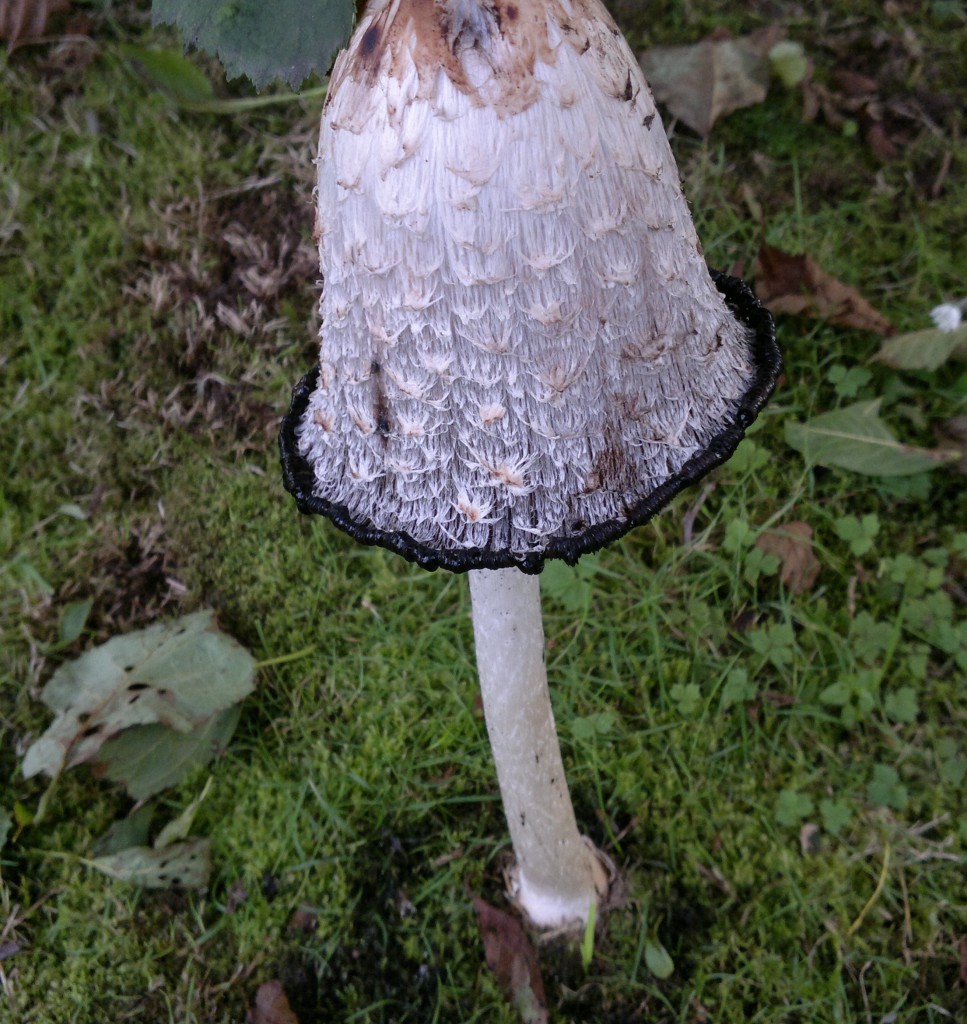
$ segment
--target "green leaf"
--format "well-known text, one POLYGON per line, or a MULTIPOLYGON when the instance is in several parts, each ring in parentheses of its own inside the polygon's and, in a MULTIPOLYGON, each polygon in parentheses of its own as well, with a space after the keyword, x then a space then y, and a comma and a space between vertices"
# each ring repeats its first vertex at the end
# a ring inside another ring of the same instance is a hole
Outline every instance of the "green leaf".
POLYGON ((735 473, 753 472, 764 467, 770 460, 770 454, 747 436, 739 445, 728 464, 729 470, 735 473))
POLYGON ((699 686, 693 683, 687 684, 678 683, 672 686, 670 690, 670 697, 676 705, 679 712, 683 717, 692 717, 701 709, 701 691, 699 686))
POLYGON ((91 599, 83 600, 69 603, 62 612, 59 633, 59 641, 62 646, 68 646, 79 638, 84 629, 93 604, 91 599))
POLYGON ((157 849, 162 849, 187 838, 197 810, 209 793, 213 779, 209 777, 201 793, 174 819, 166 824, 156 838, 153 845, 157 849))
POLYGON ((12 815, 4 808, 0 807, 0 851, 3 848, 12 829, 14 822, 12 815))
POLYGON ((164 92, 181 105, 192 106, 209 102, 216 98, 213 85, 204 72, 181 53, 171 50, 150 49, 126 44, 121 50, 122 55, 135 72, 147 80, 150 84, 164 92))
POLYGON ((870 802, 875 805, 890 807, 901 812, 908 804, 908 793, 906 787, 899 782, 899 776, 895 769, 886 765, 878 764, 873 766, 872 778, 867 787, 867 795, 870 802))
POLYGON ((729 672, 722 692, 721 705, 723 709, 755 699, 757 692, 755 684, 750 681, 746 670, 742 668, 736 668, 729 672))
POLYGON ((957 453, 920 448, 900 443, 879 416, 881 399, 856 403, 813 418, 804 423, 787 422, 785 428, 786 443, 802 453, 808 465, 836 467, 871 476, 908 476, 936 468, 956 460, 957 453))
POLYGON ((849 640, 851 649, 858 659, 867 663, 873 663, 893 645, 897 626, 893 623, 877 620, 866 610, 857 615, 850 628, 849 640))
POLYGON ((888 718, 895 722, 909 724, 916 721, 919 711, 919 707, 916 690, 910 686, 905 686, 887 695, 884 700, 884 709, 888 718))
POLYGON ((779 623, 774 625, 752 631, 748 635, 748 641, 753 650, 766 658, 777 668, 781 669, 791 664, 794 659, 795 634, 792 625, 788 623, 779 623))
POLYGON ((175 886, 190 888, 201 888, 206 885, 211 872, 210 851, 210 840, 199 839, 157 849, 144 846, 131 847, 110 855, 98 857, 87 862, 96 869, 116 879, 135 883, 148 888, 169 888, 175 886))
POLYGON ((181 31, 187 45, 200 48, 220 58, 229 77, 247 76, 259 90, 278 78, 296 90, 313 73, 326 75, 338 49, 346 44, 352 29, 355 5, 349 0, 234 0, 152 0, 152 22, 176 25, 181 31))
POLYGON ((158 724, 186 733, 207 723, 212 716, 244 698, 254 687, 255 659, 233 639, 215 629, 213 611, 207 610, 111 639, 59 668, 41 693, 43 702, 58 714, 43 735, 27 750, 22 767, 26 778, 41 772, 54 776, 61 770, 92 759, 109 738, 132 726, 158 724))
POLYGON ((878 517, 874 512, 860 517, 849 515, 837 519, 833 525, 837 536, 849 545, 850 551, 854 556, 859 557, 866 554, 872 549, 874 541, 879 532, 880 526, 878 517))
POLYGON ((788 789, 783 789, 778 796, 775 807, 775 819, 781 825, 791 827, 797 826, 808 816, 812 813, 814 806, 812 799, 807 795, 788 789))
POLYGON ((670 955, 663 945, 655 937, 646 942, 644 951, 645 963, 652 975, 662 981, 668 978, 674 973, 674 963, 670 955))
POLYGON ((104 834, 94 841, 92 851, 95 858, 111 856, 129 848, 147 845, 149 832, 155 808, 152 804, 145 804, 128 816, 113 823, 104 834))
POLYGON ((756 536, 756 531, 745 520, 735 519, 728 523, 723 542, 723 549, 727 552, 734 554, 754 543, 756 536))
POLYGON ((845 801, 836 801, 829 799, 822 799, 819 804, 819 809, 824 829, 832 835, 836 836, 850 821, 852 814, 850 806, 845 801))
POLYGON ((874 358, 896 369, 933 371, 943 365, 960 346, 967 345, 967 324, 953 331, 946 331, 935 328, 899 335, 886 339, 874 358))
POLYGON ((954 788, 959 788, 967 774, 967 756, 954 752, 951 756, 941 761, 940 774, 942 781, 954 788))
POLYGON ((750 585, 754 585, 761 576, 771 577, 777 573, 781 564, 779 558, 774 554, 766 552, 757 547, 753 547, 746 553, 743 566, 743 577, 750 585))
POLYGON ((819 695, 819 699, 821 703, 838 707, 842 707, 850 702, 853 692, 853 688, 848 682, 840 681, 826 687, 819 695))
POLYGON ((22 828, 27 826, 33 823, 35 819, 35 814, 20 801, 15 801, 13 811, 14 819, 17 825, 22 828))
POLYGON ((588 579, 579 574, 577 567, 569 566, 558 560, 548 563, 540 577, 541 591, 549 598, 560 603, 565 609, 576 614, 584 614, 590 610, 593 592, 593 588, 588 579))
POLYGON ((236 705, 214 715, 200 727, 185 735, 158 724, 130 728, 105 743, 93 758, 94 774, 123 785, 133 799, 142 800, 176 784, 192 769, 207 764, 224 750, 233 735, 241 713, 240 707, 236 705))
POLYGON ((613 711, 608 710, 573 719, 571 723, 571 731, 575 738, 583 740, 589 740, 598 735, 606 736, 614 730, 618 718, 613 711))
POLYGON ((869 384, 874 375, 868 370, 862 367, 847 367, 841 364, 836 364, 830 368, 827 374, 827 379, 833 384, 838 396, 842 398, 855 398, 864 387, 869 384))

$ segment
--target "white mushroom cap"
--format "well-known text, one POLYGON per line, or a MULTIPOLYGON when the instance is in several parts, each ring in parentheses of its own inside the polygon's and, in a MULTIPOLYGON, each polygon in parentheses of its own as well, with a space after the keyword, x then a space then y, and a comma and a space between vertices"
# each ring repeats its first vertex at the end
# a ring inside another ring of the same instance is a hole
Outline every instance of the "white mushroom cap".
POLYGON ((335 65, 321 126, 317 191, 323 327, 319 370, 298 389, 281 437, 286 481, 304 510, 321 512, 364 541, 384 544, 427 566, 461 569, 515 565, 538 572, 546 557, 576 558, 648 518, 684 485, 727 457, 770 392, 780 365, 768 316, 738 281, 719 282, 745 312, 740 320, 717 288, 703 260, 671 151, 637 62, 599 0, 376 0, 335 65))

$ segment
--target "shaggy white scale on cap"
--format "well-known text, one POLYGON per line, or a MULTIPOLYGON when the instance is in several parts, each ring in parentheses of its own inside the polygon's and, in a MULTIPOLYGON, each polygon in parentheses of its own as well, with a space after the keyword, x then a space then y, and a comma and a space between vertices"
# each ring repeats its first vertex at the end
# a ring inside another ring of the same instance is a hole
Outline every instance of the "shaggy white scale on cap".
POLYGON ((323 282, 320 375, 296 434, 299 451, 314 472, 313 495, 367 530, 407 534, 418 546, 443 551, 485 548, 522 556, 543 552, 552 538, 571 537, 623 518, 730 425, 756 374, 750 330, 734 316, 709 277, 652 95, 629 48, 599 0, 381 0, 371 5, 334 71, 322 120, 318 165, 318 233, 323 282))

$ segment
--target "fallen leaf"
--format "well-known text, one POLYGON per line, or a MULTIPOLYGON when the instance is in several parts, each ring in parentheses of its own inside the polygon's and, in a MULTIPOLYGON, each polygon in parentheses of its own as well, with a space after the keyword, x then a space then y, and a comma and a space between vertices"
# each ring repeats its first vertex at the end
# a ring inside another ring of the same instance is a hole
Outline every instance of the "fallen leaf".
POLYGON ((63 767, 71 767, 94 758, 108 739, 133 726, 161 725, 185 734, 210 723, 212 717, 244 698, 254 688, 255 662, 251 655, 232 638, 216 630, 213 611, 207 610, 113 638, 59 668, 44 688, 40 699, 57 715, 46 731, 26 752, 22 769, 27 778, 42 772, 55 777, 63 767))
POLYGON ((114 822, 101 837, 95 840, 92 846, 92 854, 97 858, 113 855, 125 849, 147 845, 150 828, 155 808, 151 803, 143 805, 124 818, 114 822))
POLYGON ((718 119, 740 108, 760 103, 766 98, 770 75, 769 52, 785 35, 785 29, 773 26, 760 29, 748 36, 736 38, 709 37, 692 46, 654 47, 641 54, 640 64, 657 101, 667 106, 672 115, 704 137, 718 119))
POLYGON ((154 848, 160 850, 175 845, 181 840, 186 839, 198 809, 201 804, 207 796, 213 781, 210 776, 201 793, 174 819, 167 823, 157 836, 153 844, 154 848))
POLYGON ((22 948, 18 942, 11 940, 0 942, 0 963, 20 952, 22 948))
POLYGON ((473 901, 484 946, 487 965, 495 975, 499 986, 520 1015, 525 1024, 548 1024, 549 1018, 544 987, 536 953, 519 920, 511 915, 491 906, 477 896, 473 901))
POLYGON ((879 86, 876 80, 850 70, 840 68, 833 71, 831 75, 831 81, 839 92, 850 98, 863 98, 871 96, 877 93, 879 86))
POLYGON ((822 843, 820 828, 815 824, 807 823, 802 826, 800 830, 800 845, 802 853, 807 856, 816 854, 820 851, 822 843))
POLYGON ((824 271, 814 259, 806 254, 790 254, 764 243, 760 249, 756 278, 756 291, 760 300, 775 314, 803 315, 827 320, 832 323, 886 335, 895 333, 892 324, 878 312, 853 288, 839 281, 824 271))
POLYGON ((110 855, 94 858, 86 863, 113 878, 138 884, 148 888, 169 888, 173 886, 181 886, 187 888, 202 888, 207 884, 211 869, 210 854, 210 839, 198 839, 157 849, 144 846, 131 847, 110 855))
POLYGON ((933 371, 939 368, 959 349, 964 348, 967 352, 967 324, 955 330, 949 331, 933 328, 897 335, 884 342, 874 359, 896 369, 933 371))
POLYGON ((820 570, 820 564, 813 551, 812 540, 813 530, 806 522, 795 521, 781 525, 774 530, 765 531, 756 539, 755 546, 765 553, 778 557, 781 566, 780 580, 792 593, 798 594, 810 591, 815 584, 820 570))
POLYGON ((837 467, 872 476, 906 476, 931 470, 956 460, 956 454, 903 444, 895 437, 879 415, 881 399, 856 403, 815 417, 805 422, 786 421, 785 432, 787 443, 802 453, 808 465, 819 465, 837 467))
POLYGON ((901 150, 894 140, 889 137, 883 124, 878 121, 873 121, 868 127, 866 133, 866 140, 874 156, 882 162, 886 163, 896 160, 900 155, 901 150))
POLYGON ((233 735, 241 714, 240 706, 236 705, 214 715, 205 723, 189 733, 180 733, 162 725, 133 726, 107 741, 90 760, 94 775, 123 785, 134 800, 143 800, 177 783, 193 768, 205 765, 224 751, 233 735))
POLYGON ((68 9, 68 0, 0 0, 0 39, 8 40, 8 51, 12 51, 21 43, 42 36, 49 18, 54 13, 68 9))
POLYGON ((248 1024, 299 1024, 299 1019, 293 1011, 280 981, 274 979, 261 984, 257 992, 254 1006, 249 1009, 247 1016, 248 1024))

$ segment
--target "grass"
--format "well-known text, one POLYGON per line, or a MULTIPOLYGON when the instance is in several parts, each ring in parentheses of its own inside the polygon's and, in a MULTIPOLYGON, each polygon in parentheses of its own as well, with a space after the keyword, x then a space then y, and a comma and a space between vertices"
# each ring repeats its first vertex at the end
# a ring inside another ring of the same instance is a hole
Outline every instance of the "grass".
MULTIPOLYGON (((476 694, 465 580, 421 571, 299 516, 280 486, 273 434, 289 388, 315 358, 311 188, 315 111, 307 105, 225 119, 180 114, 128 75, 117 43, 148 36, 143 13, 95 20, 95 42, 21 49, 0 68, 0 187, 8 202, 0 217, 0 631, 0 810, 34 809, 44 786, 19 774, 21 752, 49 720, 35 696, 56 665, 91 645, 160 617, 207 606, 261 660, 311 649, 309 655, 264 670, 227 753, 162 798, 159 819, 175 816, 214 777, 193 831, 213 838, 214 873, 207 893, 139 891, 84 868, 91 842, 130 807, 123 794, 80 769, 66 773, 43 822, 15 829, 0 855, 0 939, 19 948, 0 962, 0 1020, 29 1024, 131 1020, 149 1024, 242 1021, 260 982, 281 978, 300 1021, 513 1022, 485 965, 470 899, 477 892, 499 905, 505 831, 476 694), (64 648, 57 641, 68 608, 92 601, 84 635, 64 648)), ((599 933, 589 971, 547 950, 543 957, 554 1021, 941 1024, 967 1013, 961 963, 964 926, 964 678, 967 673, 965 487, 952 471, 897 482, 805 467, 783 440, 783 424, 864 396, 887 395, 886 417, 906 439, 930 445, 934 423, 966 411, 963 365, 905 376, 868 361, 879 343, 866 333, 786 318, 780 326, 787 375, 760 427, 711 482, 605 553, 545 578, 549 672, 571 786, 582 827, 620 864, 628 896, 599 933), (794 594, 753 542, 760 529, 807 522, 821 571, 813 587, 794 594), (657 938, 674 958, 675 972, 662 982, 649 971, 645 949, 657 938)), ((854 70, 883 74, 891 99, 916 99, 934 115, 912 125, 901 158, 881 165, 858 137, 800 121, 798 97, 776 89, 765 104, 731 115, 703 143, 679 128, 673 140, 710 263, 750 274, 760 241, 811 254, 905 329, 922 326, 932 304, 967 291, 963 65, 967 50, 953 5, 903 5, 902 22, 876 4, 750 5, 722 19, 711 1, 615 6, 634 44, 689 41, 723 22, 741 32, 784 18, 814 57, 822 81, 849 51, 854 70)))

